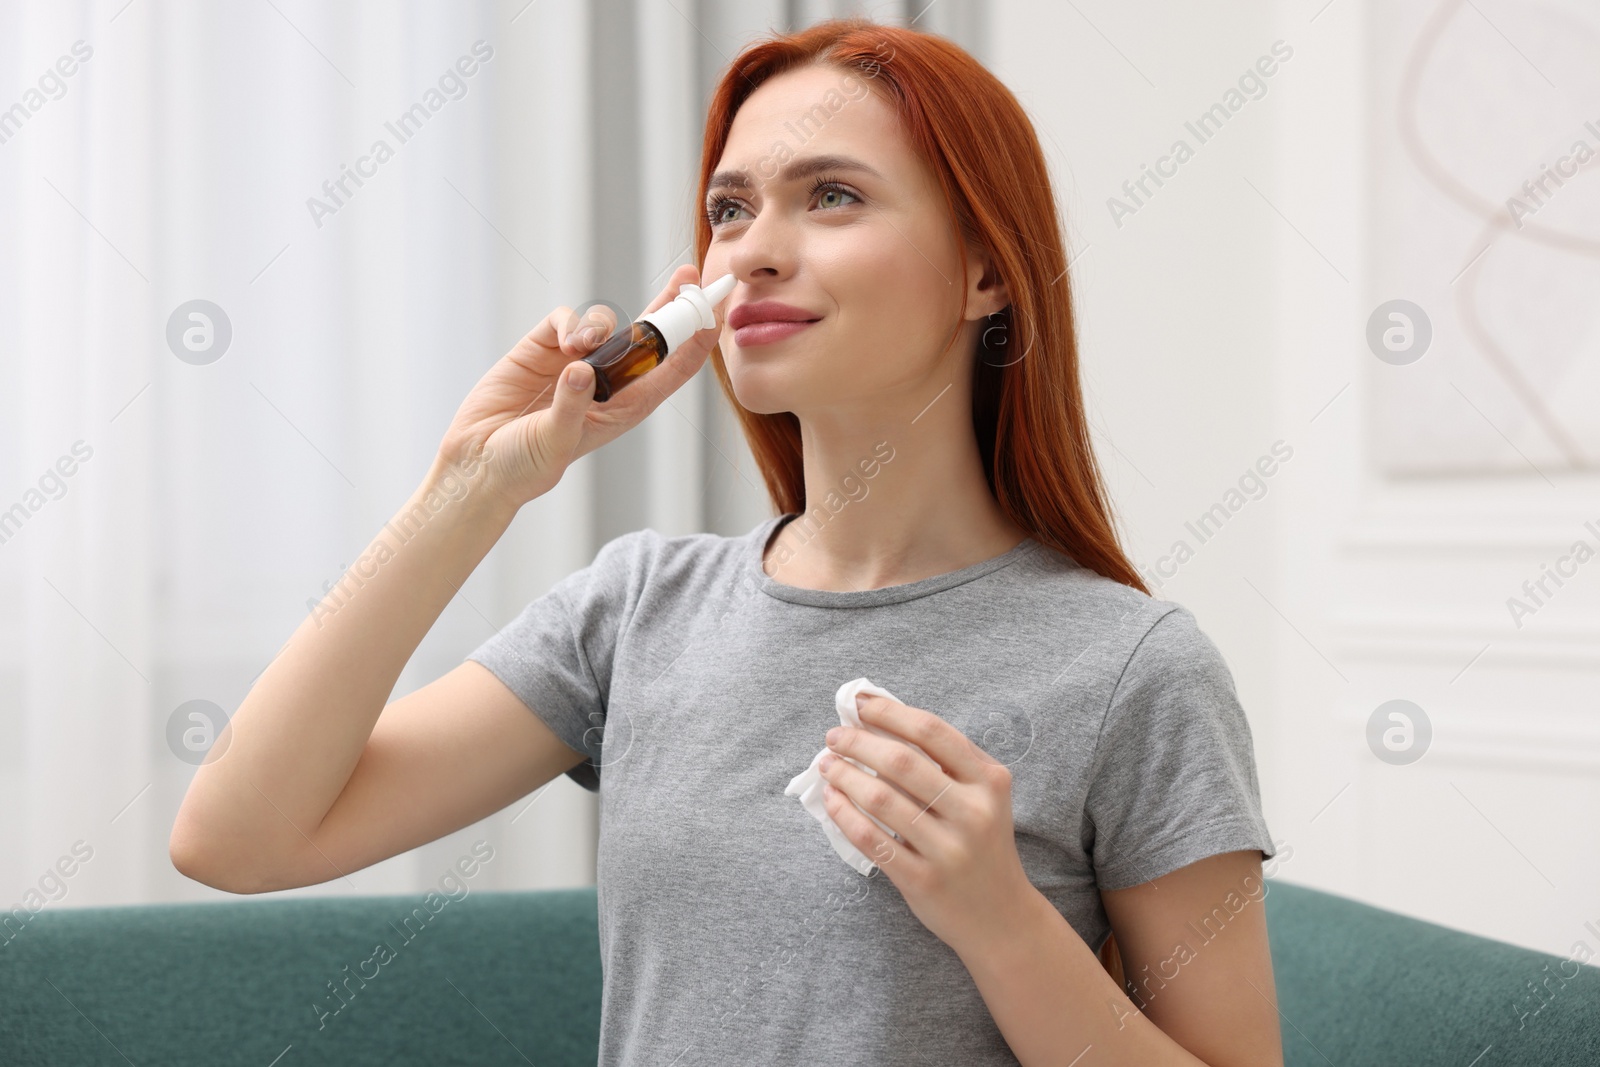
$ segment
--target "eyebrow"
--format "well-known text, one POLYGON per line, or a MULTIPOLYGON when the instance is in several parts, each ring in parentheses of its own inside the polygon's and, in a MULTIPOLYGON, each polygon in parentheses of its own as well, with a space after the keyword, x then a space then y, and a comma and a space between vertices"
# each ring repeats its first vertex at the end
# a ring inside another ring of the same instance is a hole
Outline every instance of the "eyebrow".
MULTIPOLYGON (((823 155, 794 159, 783 169, 778 180, 793 182, 825 171, 850 170, 867 174, 881 179, 882 175, 877 170, 854 158, 835 155, 823 155)), ((749 188, 752 184, 749 172, 742 169, 718 171, 711 178, 707 187, 707 194, 725 188, 749 188)))

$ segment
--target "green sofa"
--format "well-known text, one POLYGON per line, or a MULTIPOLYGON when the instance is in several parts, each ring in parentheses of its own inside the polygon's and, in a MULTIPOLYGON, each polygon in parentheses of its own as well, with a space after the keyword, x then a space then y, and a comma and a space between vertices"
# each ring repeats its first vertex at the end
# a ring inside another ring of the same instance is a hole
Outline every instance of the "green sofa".
MULTIPOLYGON (((580 890, 471 893, 427 908, 421 896, 251 898, 215 903, 41 910, 0 942, 0 1063, 8 1067, 117 1065, 297 1067, 304 1065, 593 1065, 596 1058, 601 980, 593 888, 580 890)), ((1450 930, 1305 887, 1271 881, 1266 899, 1287 1065, 1496 1067, 1509 1064, 1600 1065, 1600 969, 1450 930)))

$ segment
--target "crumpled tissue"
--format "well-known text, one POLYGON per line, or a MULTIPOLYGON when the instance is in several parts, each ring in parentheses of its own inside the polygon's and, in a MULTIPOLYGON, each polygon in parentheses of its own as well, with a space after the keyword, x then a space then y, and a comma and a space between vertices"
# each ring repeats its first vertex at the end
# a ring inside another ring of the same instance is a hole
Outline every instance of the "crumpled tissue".
MULTIPOLYGON (((803 807, 818 821, 837 854, 865 877, 870 874, 877 865, 859 850, 845 835, 827 811, 823 789, 825 781, 819 768, 820 761, 829 751, 825 744, 804 771, 794 777, 785 789, 785 795, 798 796, 803 807)), ((884 730, 862 723, 856 705, 857 694, 864 692, 898 701, 894 695, 863 677, 843 683, 837 691, 835 701, 841 724, 900 741, 925 756, 926 752, 918 746, 884 730)), ((899 835, 852 801, 853 805, 891 838, 899 841, 899 835)), ((847 756, 839 756, 874 777, 879 776, 871 768, 847 756)))

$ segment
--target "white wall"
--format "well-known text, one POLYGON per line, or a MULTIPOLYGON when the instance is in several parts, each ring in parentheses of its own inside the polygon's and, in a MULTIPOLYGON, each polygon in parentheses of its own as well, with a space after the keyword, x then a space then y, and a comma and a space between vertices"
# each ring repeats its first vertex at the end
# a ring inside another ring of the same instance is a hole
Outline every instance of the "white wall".
MULTIPOLYGON (((1152 569, 1179 538, 1196 549, 1159 592, 1190 607, 1227 656, 1253 727, 1269 828, 1295 851, 1278 876, 1470 931, 1566 956, 1600 913, 1600 846, 1592 824, 1600 806, 1600 563, 1582 570, 1518 630, 1505 601, 1580 538, 1600 547, 1582 520, 1600 518, 1594 428, 1596 347, 1593 258, 1505 239, 1495 255, 1554 258, 1580 282, 1516 288, 1529 269, 1509 258, 1484 313, 1589 451, 1586 468, 1565 464, 1466 328, 1473 312, 1456 299, 1453 282, 1483 244, 1486 223, 1429 185, 1397 137, 1401 76, 1435 4, 1257 2, 1200 8, 1174 3, 1060 5, 997 0, 991 64, 1030 109, 1047 141, 1075 242, 1083 350, 1100 442, 1138 563, 1152 569), (1369 314, 1395 296, 1423 303, 1437 329, 1432 350, 1410 366, 1380 362, 1365 342, 1369 314), (1434 728, 1426 754, 1406 766, 1382 762, 1367 742, 1368 717, 1393 698, 1416 702, 1434 728), (1184 129, 1279 39, 1294 53, 1205 145, 1184 129), (1204 544, 1184 528, 1280 439, 1294 455, 1204 544), (1120 228, 1105 201, 1181 136, 1198 149, 1120 228)), ((1418 93, 1419 125, 1496 204, 1509 192, 1502 170, 1536 175, 1543 157, 1524 127, 1536 124, 1555 147, 1583 133, 1577 107, 1563 108, 1497 29, 1581 100, 1600 25, 1574 7, 1554 21, 1546 9, 1506 2, 1461 14, 1418 93)), ((1560 225, 1599 236, 1592 192, 1573 187, 1560 225)))

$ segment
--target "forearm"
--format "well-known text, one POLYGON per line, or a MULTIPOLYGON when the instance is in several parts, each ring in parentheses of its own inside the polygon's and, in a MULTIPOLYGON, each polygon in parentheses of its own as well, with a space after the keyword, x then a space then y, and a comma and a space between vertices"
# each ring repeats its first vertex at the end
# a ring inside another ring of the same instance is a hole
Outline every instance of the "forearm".
POLYGON ((1077 933, 1043 895, 1031 887, 1020 907, 1004 911, 1010 921, 969 945, 956 948, 1016 1058, 1026 1067, 1089 1067, 1094 1064, 1151 1067, 1205 1067, 1204 1062, 1186 1050, 1140 1012, 1077 933))
POLYGON ((401 672, 449 600, 507 528, 516 510, 483 486, 484 466, 477 463, 468 479, 459 468, 436 460, 418 488, 299 627, 249 691, 205 764, 196 773, 174 826, 174 847, 226 869, 249 863, 272 863, 309 839, 346 785, 401 672))

